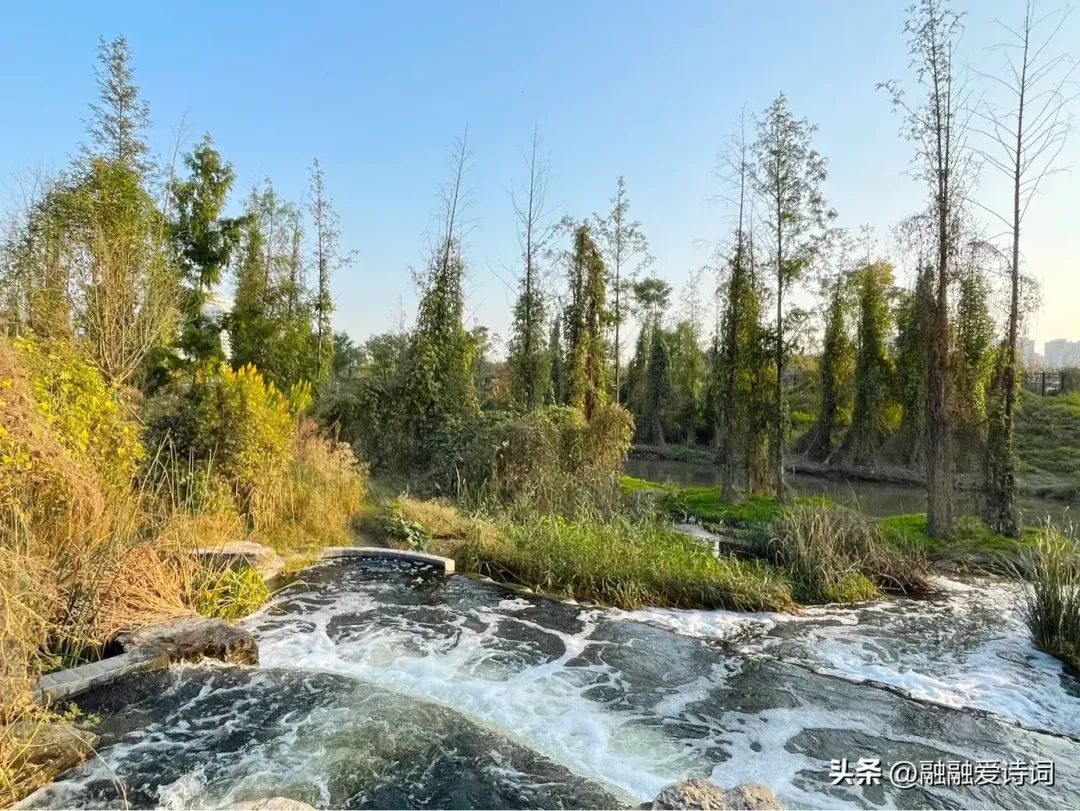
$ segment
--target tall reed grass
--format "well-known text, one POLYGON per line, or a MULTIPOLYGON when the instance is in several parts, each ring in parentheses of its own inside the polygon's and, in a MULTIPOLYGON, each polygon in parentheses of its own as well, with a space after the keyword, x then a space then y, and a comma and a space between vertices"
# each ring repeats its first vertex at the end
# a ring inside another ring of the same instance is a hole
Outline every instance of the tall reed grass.
POLYGON ((1062 530, 1048 524, 1040 532, 1037 540, 1029 554, 1028 576, 1029 581, 1022 600, 1021 608, 1035 644, 1040 649, 1057 657, 1074 668, 1080 670, 1080 546, 1075 539, 1075 528, 1070 526, 1062 530))

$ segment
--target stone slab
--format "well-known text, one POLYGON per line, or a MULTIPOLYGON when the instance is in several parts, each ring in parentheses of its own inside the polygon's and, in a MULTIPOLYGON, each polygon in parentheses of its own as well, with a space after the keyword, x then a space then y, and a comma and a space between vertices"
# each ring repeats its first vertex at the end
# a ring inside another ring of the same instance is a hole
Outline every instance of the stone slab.
POLYGON ((356 557, 360 558, 398 560, 422 563, 440 568, 445 575, 453 574, 455 570, 455 563, 453 559, 427 553, 378 547, 327 547, 322 550, 321 559, 328 560, 356 557))

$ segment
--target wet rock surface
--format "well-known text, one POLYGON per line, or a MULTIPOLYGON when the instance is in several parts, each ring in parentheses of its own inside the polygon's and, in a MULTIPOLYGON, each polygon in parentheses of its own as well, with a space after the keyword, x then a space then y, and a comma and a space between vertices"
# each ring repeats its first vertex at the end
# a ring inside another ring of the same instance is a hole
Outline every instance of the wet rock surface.
POLYGON ((1074 734, 1080 687, 1072 676, 1017 637, 1007 608, 982 584, 963 600, 807 611, 797 616, 745 615, 728 612, 617 612, 524 597, 460 576, 445 578, 419 567, 373 567, 337 562, 318 565, 245 624, 258 641, 263 669, 188 667, 137 677, 122 690, 100 690, 86 708, 103 714, 101 757, 32 798, 36 808, 117 804, 117 780, 134 806, 220 806, 274 794, 323 807, 619 807, 653 801, 666 785, 701 777, 723 785, 767 784, 784 807, 1074 807, 1080 797, 1080 739, 1074 734), (895 761, 1054 761, 1054 785, 895 786, 884 779, 871 784, 834 783, 829 774, 832 759, 880 758, 885 773, 895 761))
POLYGON ((218 619, 199 617, 185 617, 134 631, 121 633, 116 640, 125 652, 165 655, 173 662, 197 662, 206 657, 216 659, 226 663, 253 665, 258 664, 258 647, 252 634, 247 630, 218 619))
POLYGON ((336 674, 195 666, 136 677, 115 688, 85 696, 83 706, 105 717, 100 729, 107 763, 96 762, 31 796, 27 807, 143 808, 200 806, 229 808, 271 794, 322 808, 614 808, 626 805, 626 799, 443 707, 402 696, 336 674))

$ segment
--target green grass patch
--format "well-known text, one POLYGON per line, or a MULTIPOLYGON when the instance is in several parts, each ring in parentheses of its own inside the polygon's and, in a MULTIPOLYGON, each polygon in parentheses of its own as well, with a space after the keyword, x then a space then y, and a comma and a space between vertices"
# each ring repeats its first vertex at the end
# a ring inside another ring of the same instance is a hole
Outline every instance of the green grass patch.
POLYGON ((856 511, 833 505, 797 505, 784 511, 770 528, 768 540, 763 551, 768 559, 791 573, 796 599, 807 602, 854 602, 876 598, 885 590, 911 594, 925 593, 930 590, 929 571, 922 554, 913 547, 904 548, 886 541, 875 521, 856 511))
POLYGON ((1064 499, 1076 498, 1080 493, 1080 392, 1045 397, 1024 392, 1020 398, 1016 424, 1016 449, 1019 472, 1025 485, 1039 495, 1064 499))
POLYGON ((546 594, 629 609, 653 606, 690 609, 787 610, 795 607, 785 573, 761 561, 745 561, 728 557, 716 558, 707 545, 652 522, 634 522, 619 518, 606 521, 572 520, 546 516, 529 521, 502 525, 500 536, 458 544, 454 556, 461 569, 487 576, 498 581, 522 585, 546 594))
POLYGON ((671 512, 682 513, 703 523, 726 524, 745 527, 770 524, 779 514, 780 510, 776 500, 765 496, 750 496, 738 502, 730 503, 722 500, 719 488, 692 488, 679 491, 668 503, 668 507, 671 512))

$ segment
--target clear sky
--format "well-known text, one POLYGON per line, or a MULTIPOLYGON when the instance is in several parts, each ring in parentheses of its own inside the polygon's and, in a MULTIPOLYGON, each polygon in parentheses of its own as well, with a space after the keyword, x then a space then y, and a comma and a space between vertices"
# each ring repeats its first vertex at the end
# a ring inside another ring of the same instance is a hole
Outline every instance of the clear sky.
MULTIPOLYGON (((77 147, 95 90, 92 70, 98 36, 126 35, 133 51, 137 82, 152 108, 151 144, 160 155, 171 154, 182 122, 188 148, 207 130, 238 173, 237 202, 260 178, 271 176, 280 192, 296 200, 304 193, 311 158, 319 157, 341 217, 343 244, 357 250, 357 262, 334 279, 335 324, 359 338, 395 326, 401 299, 411 320, 415 297, 408 268, 422 266, 450 146, 467 124, 471 151, 468 314, 506 338, 512 292, 503 282, 519 261, 509 189, 523 178, 522 156, 535 124, 553 168, 548 200, 556 213, 580 217, 605 208, 621 173, 656 258, 654 270, 679 288, 729 230, 716 172, 717 156, 744 108, 756 113, 784 90, 794 112, 820 125, 815 145, 830 161, 826 193, 846 226, 872 225, 886 242, 889 226, 922 205, 922 189, 906 173, 911 153, 878 81, 909 76, 903 26, 905 0, 775 0, 691 2, 334 2, 41 3, 9 0, 0 5, 0 95, 5 113, 0 129, 0 183, 7 198, 25 169, 60 169, 77 147)), ((1044 307, 1030 327, 1035 338, 1080 337, 1080 138, 1073 136, 1062 160, 1077 169, 1050 178, 1029 214, 1024 246, 1029 270, 1043 282, 1044 307)), ((1022 0, 978 0, 957 5, 966 12, 965 57, 978 68, 997 68, 995 17, 1018 21, 1022 0)), ((1080 15, 1074 14, 1057 42, 1080 56, 1080 15)), ((1008 188, 988 181, 981 199, 1007 205, 1008 188)))

